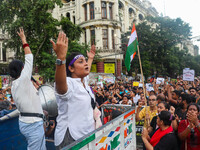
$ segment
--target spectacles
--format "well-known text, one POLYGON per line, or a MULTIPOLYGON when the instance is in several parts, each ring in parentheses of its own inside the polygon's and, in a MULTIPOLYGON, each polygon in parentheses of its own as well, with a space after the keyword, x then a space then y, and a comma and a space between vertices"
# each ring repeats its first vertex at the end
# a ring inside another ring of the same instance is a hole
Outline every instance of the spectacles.
POLYGON ((156 101, 156 99, 150 99, 147 101, 156 101))

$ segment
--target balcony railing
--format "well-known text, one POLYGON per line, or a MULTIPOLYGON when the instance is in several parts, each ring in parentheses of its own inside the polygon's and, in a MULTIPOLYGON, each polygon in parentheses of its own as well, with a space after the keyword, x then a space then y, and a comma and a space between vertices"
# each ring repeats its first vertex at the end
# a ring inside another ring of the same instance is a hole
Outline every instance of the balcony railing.
POLYGON ((99 49, 98 51, 101 53, 121 53, 123 51, 120 49, 115 49, 117 50, 113 49, 107 49, 103 48, 105 49, 99 49))

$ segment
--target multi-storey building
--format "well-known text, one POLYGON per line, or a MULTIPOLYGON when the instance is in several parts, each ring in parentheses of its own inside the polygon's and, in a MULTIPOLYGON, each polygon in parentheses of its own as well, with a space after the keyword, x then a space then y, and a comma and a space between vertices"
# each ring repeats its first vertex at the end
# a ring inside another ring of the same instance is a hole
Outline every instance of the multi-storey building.
POLYGON ((8 33, 7 35, 4 31, 3 32, 1 28, 0 30, 0 75, 3 75, 8 73, 8 67, 7 69, 8 64, 12 59, 14 56, 14 52, 7 48, 6 45, 8 43, 4 42, 9 38, 8 33))
MULTIPOLYGON (((61 8, 57 6, 52 12, 53 17, 57 19, 61 19, 61 16, 65 16, 69 18, 73 23, 81 26, 84 31, 80 39, 80 43, 85 43, 89 45, 95 44, 100 56, 100 60, 96 61, 92 68, 97 72, 114 73, 118 76, 120 76, 122 69, 122 62, 124 53, 121 48, 124 43, 122 43, 121 34, 125 33, 131 29, 133 23, 137 24, 143 21, 146 16, 159 16, 156 10, 151 4, 148 0, 62 0, 64 6, 61 8)), ((0 73, 6 73, 5 67, 14 55, 14 52, 12 52, 8 49, 6 49, 6 43, 2 41, 7 40, 8 36, 0 30, 0 64, 1 68, 0 73)), ((194 55, 193 48, 190 53, 194 55)))
POLYGON ((123 57, 123 53, 121 49, 121 45, 125 43, 121 43, 121 34, 129 31, 132 26, 133 22, 137 24, 138 23, 144 20, 145 17, 149 15, 152 16, 158 16, 158 14, 154 7, 152 7, 150 2, 146 0, 141 1, 139 0, 62 0, 63 4, 63 8, 56 7, 53 11, 53 17, 60 19, 62 15, 68 17, 74 24, 78 24, 83 28, 84 32, 80 40, 80 43, 84 43, 92 45, 94 42, 101 58, 101 60, 96 62, 96 67, 94 63, 94 67, 98 72, 113 73, 117 73, 117 76, 120 76, 123 57))

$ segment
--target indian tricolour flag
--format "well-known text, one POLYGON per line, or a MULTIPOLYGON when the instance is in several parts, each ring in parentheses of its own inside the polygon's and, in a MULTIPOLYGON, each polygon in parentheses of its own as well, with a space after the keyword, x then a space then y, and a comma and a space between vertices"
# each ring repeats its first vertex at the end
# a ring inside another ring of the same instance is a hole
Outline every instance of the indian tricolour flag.
POLYGON ((131 62, 133 59, 135 57, 138 45, 137 36, 135 25, 134 24, 132 30, 128 45, 125 58, 125 65, 127 69, 127 71, 129 71, 131 66, 131 62))

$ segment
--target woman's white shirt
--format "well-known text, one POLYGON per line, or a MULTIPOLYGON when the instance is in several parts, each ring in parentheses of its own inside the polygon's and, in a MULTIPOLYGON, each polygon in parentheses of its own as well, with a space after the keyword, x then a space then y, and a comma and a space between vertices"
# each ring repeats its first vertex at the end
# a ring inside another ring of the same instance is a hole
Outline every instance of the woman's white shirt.
MULTIPOLYGON (((74 140, 76 140, 91 132, 96 129, 95 128, 95 124, 93 114, 93 109, 91 105, 91 95, 94 99, 94 95, 93 93, 88 85, 88 76, 84 78, 84 82, 86 89, 84 88, 83 83, 82 83, 80 78, 75 78, 67 77, 67 81, 68 89, 67 93, 61 95, 56 92, 56 101, 57 99, 58 111, 57 124, 55 132, 55 145, 58 146, 63 140, 68 127, 69 131, 74 140)), ((56 87, 55 86, 55 91, 56 91, 56 87)))

